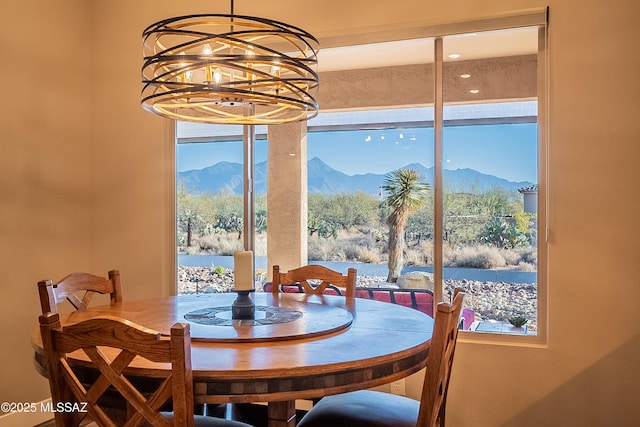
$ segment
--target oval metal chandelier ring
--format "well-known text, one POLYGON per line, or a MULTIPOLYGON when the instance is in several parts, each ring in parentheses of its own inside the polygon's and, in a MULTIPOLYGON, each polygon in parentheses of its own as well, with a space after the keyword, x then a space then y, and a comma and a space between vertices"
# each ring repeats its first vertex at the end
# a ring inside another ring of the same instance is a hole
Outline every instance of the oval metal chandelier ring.
POLYGON ((317 115, 318 105, 314 95, 318 87, 317 60, 319 44, 316 38, 302 29, 278 21, 230 13, 191 15, 166 19, 151 25, 143 31, 142 107, 148 111, 171 119, 207 123, 244 124, 275 124, 310 119, 317 115))

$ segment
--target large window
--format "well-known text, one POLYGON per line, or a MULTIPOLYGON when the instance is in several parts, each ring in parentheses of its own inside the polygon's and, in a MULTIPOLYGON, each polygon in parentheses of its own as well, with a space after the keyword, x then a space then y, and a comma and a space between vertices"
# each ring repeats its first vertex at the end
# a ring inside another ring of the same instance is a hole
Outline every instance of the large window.
MULTIPOLYGON (((345 271, 350 266, 358 268, 358 285, 364 287, 387 287, 405 289, 426 288, 434 291, 434 252, 443 251, 442 281, 445 298, 458 286, 467 289, 466 306, 474 313, 475 321, 467 327, 473 331, 526 334, 535 334, 537 329, 537 212, 525 203, 525 198, 534 197, 537 189, 538 127, 534 121, 537 109, 537 101, 475 105, 473 116, 462 106, 451 107, 448 112, 450 118, 443 132, 447 144, 443 152, 443 239, 439 242, 434 241, 434 196, 431 190, 417 209, 409 215, 404 230, 403 262, 400 277, 389 279, 389 192, 384 189, 385 181, 399 170, 416 171, 420 181, 434 189, 434 127, 417 126, 412 122, 398 123, 384 129, 362 129, 312 132, 309 136, 309 261, 345 271), (528 322, 521 328, 512 327, 519 316, 528 322), (490 115, 490 124, 467 124, 485 122, 490 115), (497 110, 503 115, 498 122, 497 110)), ((430 116, 430 108, 414 110, 430 116)), ((339 114, 334 114, 333 120, 339 120, 339 114)))
MULTIPOLYGON (((177 229, 176 234, 178 265, 178 294, 225 292, 232 288, 233 252, 244 250, 243 183, 243 143, 238 138, 242 128, 237 126, 227 128, 214 125, 191 126, 182 122, 178 125, 176 215, 177 229)), ((255 244, 256 266, 259 276, 264 276, 266 265, 267 237, 266 232, 267 150, 265 137, 261 136, 255 143, 255 244)))
MULTIPOLYGON (((544 31, 535 26, 468 33, 412 40, 407 45, 419 61, 362 69, 343 68, 332 69, 320 74, 325 95, 319 116, 307 123, 308 228, 306 238, 309 263, 321 263, 344 273, 352 265, 358 269, 358 286, 370 287, 429 288, 437 300, 447 300, 456 286, 467 290, 466 308, 472 319, 464 327, 471 332, 518 337, 544 336, 540 311, 546 298, 545 259, 544 231, 546 218, 545 169, 544 31), (397 206, 391 196, 402 188, 417 192, 411 206, 397 206)), ((229 288, 233 251, 242 249, 242 131, 240 127, 178 125, 177 247, 179 263, 178 280, 180 293, 225 291, 229 288)), ((266 236, 273 238, 266 221, 267 127, 258 127, 255 159, 256 257, 258 273, 264 277, 267 253, 266 236)))
MULTIPOLYGON (((462 34, 439 40, 441 86, 436 91, 441 100, 440 105, 425 95, 424 107, 389 107, 327 113, 310 122, 309 147, 309 261, 346 271, 347 266, 358 267, 359 286, 409 289, 426 287, 446 301, 457 286, 467 290, 466 307, 474 319, 466 327, 468 331, 525 336, 538 335, 539 277, 540 257, 544 258, 544 244, 540 245, 538 229, 545 221, 539 210, 538 193, 541 189, 540 171, 544 169, 544 142, 540 135, 538 91, 539 77, 539 31, 536 27, 482 33, 462 34), (392 214, 391 194, 401 183, 398 173, 415 173, 417 184, 424 183, 429 188, 417 205, 408 210, 398 238, 391 235, 399 227, 392 214), (392 241, 402 244, 399 272, 392 274, 399 261, 393 260, 392 241)), ((430 74, 429 64, 424 64, 424 74, 430 74)))

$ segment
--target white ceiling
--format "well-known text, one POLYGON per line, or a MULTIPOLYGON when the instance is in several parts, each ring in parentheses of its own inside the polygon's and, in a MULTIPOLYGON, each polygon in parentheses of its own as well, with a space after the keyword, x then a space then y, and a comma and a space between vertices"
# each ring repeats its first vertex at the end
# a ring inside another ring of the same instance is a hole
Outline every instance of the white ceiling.
MULTIPOLYGON (((433 38, 428 38, 360 45, 321 49, 318 55, 318 68, 319 72, 332 71, 418 64, 433 62, 433 38)), ((445 61, 459 61, 475 59, 503 57, 537 53, 538 47, 538 39, 537 28, 521 28, 515 29, 475 33, 445 37, 443 47, 445 61), (448 55, 456 53, 461 56, 456 59, 449 59, 448 55)))

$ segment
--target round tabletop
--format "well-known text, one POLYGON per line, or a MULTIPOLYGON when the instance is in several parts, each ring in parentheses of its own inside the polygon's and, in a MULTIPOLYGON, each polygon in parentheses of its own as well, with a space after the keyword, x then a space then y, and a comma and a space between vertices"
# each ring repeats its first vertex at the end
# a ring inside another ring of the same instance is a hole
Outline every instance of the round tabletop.
MULTIPOLYGON (((236 293, 207 294, 129 301, 86 309, 61 316, 62 326, 103 315, 121 317, 168 335, 172 325, 178 322, 190 324, 192 336, 192 364, 194 383, 194 396, 197 403, 252 402, 315 398, 384 384, 409 375, 424 367, 433 329, 433 319, 419 311, 389 303, 365 299, 285 293, 275 295, 259 292, 252 295, 257 307, 283 307, 300 311, 303 315, 293 321, 281 323, 287 331, 272 340, 267 337, 275 330, 273 325, 244 325, 240 324, 210 325, 188 321, 185 315, 214 307, 222 311, 232 304, 236 293), (335 314, 340 320, 335 322, 327 318, 335 314)), ((143 361, 133 365, 131 374, 149 379, 166 376, 169 366, 143 361)), ((37 367, 42 353, 39 331, 35 328, 33 337, 37 367)))

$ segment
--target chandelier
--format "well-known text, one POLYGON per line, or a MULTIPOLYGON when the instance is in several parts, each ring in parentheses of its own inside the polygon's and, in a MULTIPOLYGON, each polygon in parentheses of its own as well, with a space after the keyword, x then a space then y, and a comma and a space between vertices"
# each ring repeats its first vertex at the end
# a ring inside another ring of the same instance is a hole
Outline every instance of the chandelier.
POLYGON ((224 124, 276 124, 311 119, 317 115, 318 107, 314 94, 318 86, 317 59, 319 44, 316 38, 302 29, 274 20, 234 14, 232 0, 230 14, 198 14, 165 19, 149 26, 143 33, 143 53, 141 105, 146 110, 164 117, 183 121, 224 124))

